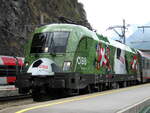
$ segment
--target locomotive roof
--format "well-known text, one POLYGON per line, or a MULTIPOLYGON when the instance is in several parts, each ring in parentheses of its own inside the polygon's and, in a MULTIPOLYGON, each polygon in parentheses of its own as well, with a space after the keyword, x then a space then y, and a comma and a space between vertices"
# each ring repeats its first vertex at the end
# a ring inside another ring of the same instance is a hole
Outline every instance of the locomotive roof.
POLYGON ((92 38, 96 40, 99 40, 95 32, 92 31, 85 27, 80 25, 70 24, 48 24, 50 25, 46 25, 36 29, 34 33, 48 32, 51 31, 51 32, 54 31, 71 31, 69 32, 73 31, 77 33, 76 34, 82 38, 83 36, 87 36, 92 38))
POLYGON ((85 27, 80 25, 70 24, 64 24, 60 23, 62 24, 51 24, 40 27, 36 29, 34 33, 48 32, 51 31, 51 32, 54 31, 71 31, 69 32, 73 31, 75 32, 79 39, 85 36, 92 38, 95 40, 100 41, 109 45, 116 46, 114 47, 121 48, 123 50, 125 50, 133 53, 137 53, 137 50, 129 47, 129 46, 123 44, 119 42, 113 40, 109 38, 105 37, 102 36, 97 34, 97 33, 92 31, 85 27))
POLYGON ((109 38, 108 39, 110 44, 118 48, 122 48, 120 49, 134 53, 137 53, 137 50, 128 46, 128 45, 123 44, 117 41, 113 40, 109 38))

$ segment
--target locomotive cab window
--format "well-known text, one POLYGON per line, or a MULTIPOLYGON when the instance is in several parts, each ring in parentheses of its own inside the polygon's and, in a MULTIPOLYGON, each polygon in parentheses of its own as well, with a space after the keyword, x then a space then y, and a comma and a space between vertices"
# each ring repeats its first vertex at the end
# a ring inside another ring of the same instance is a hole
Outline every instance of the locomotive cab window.
POLYGON ((67 41, 69 36, 69 32, 64 32, 60 31, 62 32, 53 32, 39 33, 35 34, 32 41, 31 49, 31 53, 55 53, 53 52, 58 53, 65 53, 67 44, 67 41))

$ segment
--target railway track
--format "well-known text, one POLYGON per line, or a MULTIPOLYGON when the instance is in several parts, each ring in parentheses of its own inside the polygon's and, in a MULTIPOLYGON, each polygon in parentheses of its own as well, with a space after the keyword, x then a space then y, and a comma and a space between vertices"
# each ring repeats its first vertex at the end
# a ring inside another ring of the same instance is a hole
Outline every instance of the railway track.
POLYGON ((34 103, 32 97, 31 99, 31 95, 17 95, 19 96, 14 96, 0 97, 0 110, 1 110, 11 107, 15 106, 26 105, 34 103))
POLYGON ((13 101, 18 100, 31 98, 31 95, 15 95, 17 96, 12 96, 0 97, 0 102, 13 101))

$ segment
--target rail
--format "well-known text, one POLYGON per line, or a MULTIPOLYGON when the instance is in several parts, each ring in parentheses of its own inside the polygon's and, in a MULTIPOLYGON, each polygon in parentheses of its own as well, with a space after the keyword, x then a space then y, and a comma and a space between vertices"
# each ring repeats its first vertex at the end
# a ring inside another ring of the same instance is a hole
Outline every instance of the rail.
POLYGON ((12 96, 0 97, 0 102, 11 101, 24 99, 31 98, 31 95, 15 95, 17 96, 12 96))

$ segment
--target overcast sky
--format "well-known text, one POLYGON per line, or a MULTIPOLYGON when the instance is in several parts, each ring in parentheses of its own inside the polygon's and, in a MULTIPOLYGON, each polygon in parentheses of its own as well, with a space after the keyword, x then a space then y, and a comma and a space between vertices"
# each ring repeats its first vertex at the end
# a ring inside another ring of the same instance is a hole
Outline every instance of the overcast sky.
POLYGON ((100 33, 107 36, 111 35, 111 32, 113 31, 106 31, 106 29, 110 26, 118 25, 122 25, 123 23, 123 19, 125 19, 127 24, 131 24, 131 28, 129 28, 128 33, 130 34, 132 33, 131 29, 133 24, 143 25, 149 22, 150 22, 150 0, 77 0, 80 2, 84 4, 84 9, 85 9, 87 14, 87 18, 90 23, 94 29, 95 29, 100 33))

